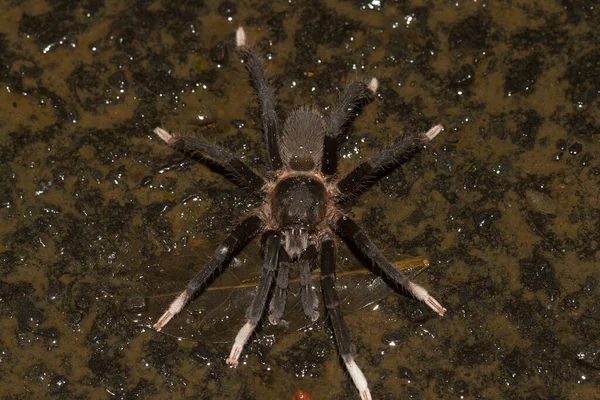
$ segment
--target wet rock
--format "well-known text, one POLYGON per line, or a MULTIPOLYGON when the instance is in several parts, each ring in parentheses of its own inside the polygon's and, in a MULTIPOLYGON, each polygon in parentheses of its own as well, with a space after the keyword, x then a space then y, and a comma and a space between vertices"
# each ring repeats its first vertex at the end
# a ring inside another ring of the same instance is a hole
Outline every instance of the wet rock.
POLYGON ((403 332, 391 332, 393 333, 386 332, 382 338, 382 343, 389 346, 393 345, 396 346, 400 345, 406 341, 406 334, 403 332))
POLYGON ((153 176, 149 175, 144 177, 143 177, 140 183, 140 186, 145 187, 146 187, 152 184, 153 176))
POLYGON ((304 337, 296 343, 286 352, 278 357, 278 363, 284 368, 290 369, 297 378, 307 377, 318 377, 323 375, 324 371, 324 362, 330 355, 332 347, 331 342, 316 338, 312 335, 304 337))
POLYGON ((557 205, 556 201, 546 194, 535 190, 529 189, 525 191, 525 196, 527 203, 528 208, 532 211, 543 214, 548 215, 552 215, 556 214, 557 205))
POLYGON ((175 362, 177 354, 178 346, 177 341, 174 337, 170 337, 166 335, 154 335, 148 344, 146 351, 149 355, 148 359, 151 365, 160 370, 170 367, 175 362))
POLYGON ((569 147, 569 154, 574 155, 576 155, 580 153, 583 149, 583 145, 580 143, 574 143, 570 146, 569 147))
POLYGON ((44 317, 42 311, 38 308, 35 305, 30 299, 26 297, 22 297, 18 302, 15 310, 17 318, 18 324, 20 330, 36 330, 44 321, 44 317))
POLYGON ((528 361, 524 354, 522 350, 515 348, 507 355, 506 355, 502 361, 502 370, 504 378, 509 385, 514 385, 518 383, 527 374, 529 370, 528 361))
POLYGON ((69 382, 67 378, 65 376, 61 375, 57 375, 50 379, 50 380, 48 384, 48 389, 51 394, 58 394, 63 393, 67 391, 69 386, 69 382))
POLYGON ((119 71, 109 76, 108 81, 111 87, 112 87, 121 93, 127 91, 129 85, 128 84, 123 71, 119 71))
POLYGON ((592 342, 577 351, 576 356, 577 361, 581 364, 594 369, 600 370, 600 346, 597 342, 592 342))
POLYGON ((505 96, 524 95, 530 94, 534 91, 536 82, 543 70, 541 60, 537 55, 533 54, 523 59, 513 60, 510 65, 504 83, 504 88, 505 96))
POLYGON ((465 381, 461 380, 456 380, 458 381, 455 381, 452 388, 454 393, 458 398, 462 399, 469 395, 469 387, 467 383, 465 381))
POLYGON ((542 117, 533 109, 524 110, 520 109, 518 112, 514 113, 513 117, 517 125, 517 130, 510 132, 511 140, 514 144, 521 146, 524 149, 530 150, 534 148, 535 141, 540 127, 543 121, 542 117))
POLYGON ((448 38, 448 42, 451 49, 481 49, 485 47, 490 33, 490 22, 484 15, 478 15, 465 18, 454 25, 451 29, 448 38))
POLYGON ((219 6, 217 12, 221 15, 225 17, 228 17, 233 16, 237 14, 237 7, 235 3, 230 1, 223 1, 219 6))
POLYGON ((596 49, 585 53, 572 62, 564 76, 569 81, 570 86, 567 90, 567 95, 571 100, 575 104, 588 107, 597 100, 600 95, 600 50, 596 49))
POLYGON ((560 288, 553 265, 549 262, 547 258, 537 252, 535 255, 527 259, 523 259, 519 261, 520 271, 520 281, 524 286, 533 291, 545 290, 548 291, 556 291, 560 288))
POLYGON ((463 64, 458 71, 453 74, 450 78, 450 83, 453 88, 465 88, 471 85, 474 81, 475 72, 473 68, 470 64, 463 64))
POLYGON ((590 276, 589 275, 586 279, 584 287, 584 291, 589 294, 594 293, 598 286, 598 282, 594 277, 590 276))
POLYGON ((211 48, 210 53, 210 57, 213 62, 219 64, 223 64, 227 59, 228 54, 227 47, 223 42, 220 42, 211 48))
POLYGON ((122 367, 119 358, 114 356, 108 355, 101 351, 95 351, 91 357, 88 363, 88 367, 94 375, 100 378, 104 379, 122 373, 122 367))
POLYGON ((408 368, 403 366, 399 366, 397 370, 397 374, 398 378, 402 379, 406 379, 409 383, 415 382, 418 380, 416 376, 412 370, 408 368))
POLYGON ((201 342, 190 351, 191 356, 197 360, 201 362, 210 362, 214 357, 215 359, 215 354, 212 348, 202 343, 201 342))
POLYGON ((88 311, 92 303, 92 299, 91 298, 92 294, 90 291, 90 286, 86 284, 82 284, 78 289, 76 294, 74 298, 74 302, 77 308, 83 311, 88 311))
POLYGON ((149 398, 157 395, 158 391, 153 383, 147 380, 142 378, 138 382, 135 387, 127 392, 126 398, 131 399, 138 399, 149 398))
POLYGON ((26 373, 26 377, 29 382, 36 383, 40 384, 46 382, 50 379, 51 373, 47 370, 45 366, 41 364, 35 364, 29 368, 26 373))
POLYGON ((130 312, 140 312, 146 310, 147 306, 146 297, 141 294, 133 294, 127 298, 124 304, 125 309, 130 312))

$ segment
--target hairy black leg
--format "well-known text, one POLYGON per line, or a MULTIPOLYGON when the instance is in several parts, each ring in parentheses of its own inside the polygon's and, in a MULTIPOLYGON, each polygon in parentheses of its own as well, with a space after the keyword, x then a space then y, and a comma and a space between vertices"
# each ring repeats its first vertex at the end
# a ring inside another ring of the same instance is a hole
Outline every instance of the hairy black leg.
POLYGON ((372 101, 377 90, 378 82, 376 78, 372 78, 368 84, 359 81, 354 82, 347 86, 342 93, 338 102, 334 105, 327 124, 327 132, 324 141, 324 148, 322 165, 321 169, 323 174, 327 175, 331 175, 335 173, 337 169, 337 158, 338 146, 340 137, 343 133, 343 127, 350 123, 356 114, 357 108, 366 102, 372 101))
POLYGON ((248 190, 258 195, 262 194, 262 189, 266 182, 264 178, 254 171, 233 154, 223 147, 209 143, 202 139, 197 137, 175 137, 165 130, 157 127, 154 131, 158 136, 170 146, 177 150, 196 156, 204 158, 221 166, 233 175, 234 180, 248 190))
POLYGON ((236 42, 239 53, 244 61, 253 86, 257 94, 259 100, 261 111, 261 117, 270 164, 271 170, 278 170, 282 168, 282 161, 278 146, 278 120, 275 108, 275 97, 274 92, 265 75, 260 57, 248 47, 245 32, 240 26, 236 32, 236 42))
POLYGON ((363 400, 372 399, 365 376, 357 365, 354 360, 355 354, 355 349, 351 342, 347 327, 342 315, 339 299, 335 290, 335 245, 333 240, 326 235, 321 242, 321 287, 323 294, 328 317, 332 325, 334 335, 339 352, 350 375, 363 400))
POLYGON ((312 275, 311 273, 313 261, 317 255, 317 251, 315 246, 311 244, 302 254, 299 260, 300 286, 301 298, 304 314, 313 321, 317 320, 319 316, 318 309, 318 298, 312 286, 312 275))
POLYGON ((377 174, 386 169, 411 157, 419 148, 421 144, 429 142, 439 134, 443 128, 442 125, 436 125, 423 135, 417 136, 409 135, 404 137, 393 146, 387 149, 382 150, 355 168, 337 183, 337 187, 341 200, 358 194, 369 185, 369 184, 377 174))
POLYGON ((286 304, 289 279, 289 273, 291 261, 283 248, 281 248, 279 256, 279 263, 276 280, 276 285, 273 291, 269 307, 269 320, 272 325, 278 325, 282 318, 284 313, 286 304))
POLYGON ((175 315, 179 313, 199 288, 205 284, 210 277, 226 265, 234 254, 247 244, 249 240, 257 234, 262 229, 263 221, 259 216, 252 215, 241 222, 221 243, 216 249, 212 258, 204 266, 188 283, 186 288, 171 304, 167 310, 153 327, 159 332, 175 315))
POLYGON ((241 328, 234 342, 229 356, 226 361, 230 365, 237 366, 239 357, 247 341, 260 320, 264 311, 268 295, 274 279, 277 268, 281 244, 281 238, 276 232, 270 231, 263 236, 265 239, 265 246, 263 268, 255 296, 246 314, 247 320, 246 324, 241 328))
POLYGON ((345 216, 340 216, 336 221, 333 229, 341 236, 345 237, 352 243, 377 267, 390 279, 395 283, 403 288, 420 300, 442 317, 447 310, 442 306, 421 286, 409 280, 407 276, 395 267, 387 260, 383 254, 354 221, 345 216))

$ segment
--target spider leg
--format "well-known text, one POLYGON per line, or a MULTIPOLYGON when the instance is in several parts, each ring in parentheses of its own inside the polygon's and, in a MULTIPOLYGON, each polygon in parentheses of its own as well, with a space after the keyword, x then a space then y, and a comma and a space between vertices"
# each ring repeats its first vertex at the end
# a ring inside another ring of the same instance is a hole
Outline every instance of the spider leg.
POLYGON ((337 156, 339 140, 344 131, 343 127, 349 123, 355 117, 357 109, 363 103, 372 101, 377 90, 378 82, 376 78, 372 78, 370 82, 366 83, 358 81, 352 83, 345 88, 338 101, 334 106, 331 114, 327 123, 327 132, 324 141, 324 148, 322 166, 321 170, 324 175, 333 175, 337 169, 337 156))
POLYGON ((229 356, 225 362, 237 368, 239 357, 245 345, 261 318, 264 310, 269 292, 273 282, 278 263, 278 257, 280 252, 281 240, 279 236, 276 232, 270 231, 265 234, 266 240, 263 267, 256 294, 250 306, 247 311, 247 322, 240 330, 236 337, 229 356))
POLYGON ((345 216, 341 216, 336 220, 334 229, 337 233, 346 238, 352 243, 384 273, 389 278, 395 283, 403 288, 420 300, 441 316, 447 311, 439 302, 429 295, 425 288, 409 280, 407 276, 395 267, 387 260, 383 254, 354 221, 345 216))
POLYGON ((313 321, 315 321, 319 318, 318 305, 318 298, 312 286, 312 282, 311 265, 317 254, 317 250, 315 246, 311 244, 304 252, 299 259, 300 287, 301 298, 304 314, 313 321))
POLYGON ((343 199, 357 195, 360 191, 366 187, 376 174, 390 167, 411 157, 419 148, 422 143, 426 143, 434 139, 443 129, 442 125, 436 125, 427 132, 419 137, 408 135, 404 137, 393 146, 379 152, 367 160, 356 167, 336 184, 339 193, 339 197, 343 199))
POLYGON ((269 307, 269 320, 272 325, 278 325, 284 313, 286 304, 288 284, 289 280, 289 271, 291 262, 285 250, 281 249, 279 256, 279 263, 276 281, 276 285, 273 291, 269 307))
POLYGON ((351 342, 347 327, 342 315, 339 299, 335 290, 335 245, 332 238, 325 236, 322 241, 321 246, 321 286, 329 319, 333 328, 334 335, 339 352, 343 360, 347 370, 360 394, 362 400, 372 400, 371 396, 366 378, 354 360, 355 354, 355 349, 351 342))
POLYGON ((266 182, 264 178, 254 171, 238 158, 226 149, 220 146, 212 144, 198 137, 177 137, 172 135, 164 129, 157 127, 154 131, 158 136, 170 146, 177 150, 207 159, 221 166, 231 173, 236 181, 253 193, 258 194, 262 194, 262 189, 266 182))
POLYGON ((260 231, 263 225, 262 219, 256 215, 252 215, 241 222, 221 243, 217 248, 212 258, 204 266, 188 283, 186 288, 171 304, 167 310, 153 326, 159 332, 175 315, 179 313, 199 288, 217 271, 224 267, 228 262, 233 254, 239 250, 253 237, 260 231))
POLYGON ((246 68, 250 76, 251 82, 257 94, 261 110, 261 117, 271 170, 277 170, 281 169, 283 165, 278 146, 278 120, 275 108, 275 96, 272 88, 265 75, 260 57, 252 50, 248 46, 244 29, 240 26, 236 32, 236 43, 238 51, 245 62, 246 68))

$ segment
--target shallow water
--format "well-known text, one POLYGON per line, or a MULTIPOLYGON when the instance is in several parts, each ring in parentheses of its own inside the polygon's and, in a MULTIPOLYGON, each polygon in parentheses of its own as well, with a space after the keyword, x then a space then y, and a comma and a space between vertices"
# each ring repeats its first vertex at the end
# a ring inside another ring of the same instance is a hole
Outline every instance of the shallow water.
MULTIPOLYGON (((551 2, 401 1, 254 2, 236 6, 233 2, 0 2, 0 325, 0 384, 3 398, 208 398, 238 399, 289 398, 300 387, 318 399, 359 398, 341 364, 327 325, 319 321, 313 329, 261 331, 245 350, 242 365, 234 370, 224 364, 230 344, 156 333, 131 315, 148 311, 154 297, 172 293, 205 261, 228 230, 258 204, 215 170, 171 150, 152 134, 153 127, 201 135, 228 147, 256 170, 264 171, 260 118, 245 71, 232 50, 234 29, 245 25, 249 39, 265 57, 284 112, 306 103, 328 108, 346 82, 376 76, 380 82, 378 98, 361 112, 341 149, 341 175, 405 132, 424 131, 439 122, 447 129, 428 147, 349 204, 348 210, 386 253, 429 258, 432 265, 415 278, 449 310, 443 319, 412 299, 393 293, 346 317, 358 352, 357 363, 363 368, 375 398, 467 398, 588 399, 600 397, 600 304, 599 271, 600 93, 599 9, 592 0, 551 2)), ((233 267, 259 272, 254 246, 233 267)), ((231 317, 234 332, 243 322, 238 312, 219 313, 218 318, 231 317)), ((302 323, 301 311, 288 309, 287 320, 302 323)), ((172 323, 187 332, 185 314, 172 323)), ((353 280, 364 292, 368 280, 353 280)))

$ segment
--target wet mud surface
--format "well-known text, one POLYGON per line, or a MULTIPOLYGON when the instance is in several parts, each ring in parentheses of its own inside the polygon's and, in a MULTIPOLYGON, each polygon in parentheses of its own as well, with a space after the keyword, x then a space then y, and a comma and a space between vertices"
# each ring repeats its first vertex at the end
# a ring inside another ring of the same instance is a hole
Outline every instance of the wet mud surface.
MULTIPOLYGON (((1 2, 0 27, 0 396, 6 399, 163 398, 240 399, 289 398, 300 387, 318 399, 359 398, 341 364, 327 324, 320 322, 306 330, 259 331, 247 348, 237 370, 224 365, 230 342, 205 326, 209 340, 194 335, 199 310, 216 296, 208 291, 195 300, 195 308, 172 321, 176 333, 159 334, 148 328, 146 319, 156 299, 168 302, 210 255, 221 238, 258 203, 212 168, 171 150, 151 133, 154 127, 203 136, 228 147, 256 170, 265 171, 260 117, 243 67, 232 50, 234 29, 245 25, 250 41, 264 54, 284 112, 306 103, 326 108, 346 82, 377 76, 381 86, 376 101, 364 109, 341 148, 343 174, 405 132, 424 131, 438 122, 447 128, 431 145, 349 204, 350 212, 385 252, 431 259, 431 266, 416 277, 449 310, 443 319, 411 298, 383 290, 368 307, 345 316, 358 351, 357 362, 365 372, 375 399, 495 398, 530 399, 588 399, 600 397, 600 248, 600 111, 600 8, 592 1, 421 2, 417 1, 238 2, 89 2, 1 2)), ((256 245, 238 257, 231 276, 243 283, 260 271, 256 245)), ((233 289, 234 306, 212 315, 213 321, 230 319, 234 332, 242 325, 246 295, 233 289)), ((365 276, 353 280, 358 296, 367 297, 368 281, 365 276)), ((288 308, 286 319, 302 324, 301 311, 288 308)))

